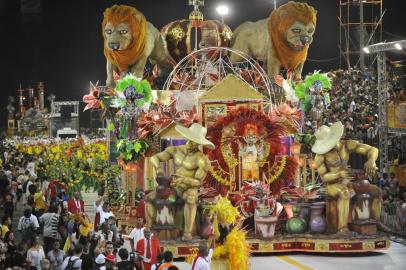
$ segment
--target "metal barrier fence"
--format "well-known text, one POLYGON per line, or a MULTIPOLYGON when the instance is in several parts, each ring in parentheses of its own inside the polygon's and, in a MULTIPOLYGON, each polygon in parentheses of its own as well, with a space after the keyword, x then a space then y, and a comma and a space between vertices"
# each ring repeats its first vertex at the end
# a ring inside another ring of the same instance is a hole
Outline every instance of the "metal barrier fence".
POLYGON ((385 202, 382 207, 381 218, 381 222, 387 226, 391 229, 392 233, 403 236, 406 236, 406 203, 392 202, 385 202))

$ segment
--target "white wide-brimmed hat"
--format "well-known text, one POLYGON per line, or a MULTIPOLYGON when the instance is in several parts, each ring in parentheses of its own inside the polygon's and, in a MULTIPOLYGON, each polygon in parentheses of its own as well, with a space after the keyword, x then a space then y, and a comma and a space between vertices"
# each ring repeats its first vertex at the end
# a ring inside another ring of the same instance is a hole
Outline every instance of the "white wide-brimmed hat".
POLYGON ((201 125, 197 123, 194 123, 188 128, 178 125, 175 128, 181 135, 187 139, 210 149, 214 149, 215 148, 214 144, 205 138, 207 133, 207 128, 206 128, 201 125))
POLYGON ((319 128, 316 132, 315 135, 316 139, 315 143, 312 147, 312 152, 316 153, 317 154, 324 154, 328 152, 335 147, 337 143, 338 143, 342 136, 344 131, 344 127, 342 123, 339 121, 330 126, 330 127, 324 125, 319 128))

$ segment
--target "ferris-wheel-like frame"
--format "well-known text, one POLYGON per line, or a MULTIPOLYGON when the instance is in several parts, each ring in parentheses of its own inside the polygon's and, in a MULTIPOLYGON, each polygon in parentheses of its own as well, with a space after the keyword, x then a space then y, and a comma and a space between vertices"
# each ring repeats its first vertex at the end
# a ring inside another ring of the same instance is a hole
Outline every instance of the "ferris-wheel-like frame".
POLYGON ((196 91, 208 90, 209 89, 229 74, 233 74, 250 85, 256 90, 264 94, 267 103, 271 106, 276 103, 276 98, 275 93, 279 92, 278 88, 274 87, 267 74, 257 61, 243 52, 224 47, 208 47, 197 50, 185 57, 177 64, 169 75, 164 85, 163 90, 196 91), (243 61, 231 63, 230 58, 231 54, 237 54, 243 61))

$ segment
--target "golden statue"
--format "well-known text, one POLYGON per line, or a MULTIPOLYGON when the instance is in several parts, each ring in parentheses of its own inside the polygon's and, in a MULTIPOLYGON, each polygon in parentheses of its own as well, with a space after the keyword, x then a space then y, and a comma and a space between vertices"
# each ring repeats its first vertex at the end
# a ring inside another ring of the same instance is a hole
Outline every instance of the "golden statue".
MULTIPOLYGON (((210 166, 209 161, 201 150, 200 146, 204 146, 214 150, 215 145, 205 138, 207 129, 199 124, 195 123, 189 129, 182 126, 176 126, 176 130, 184 137, 188 140, 185 145, 168 147, 162 152, 151 157, 151 163, 155 170, 157 175, 165 174, 164 173, 161 163, 172 159, 176 165, 175 178, 171 183, 171 187, 175 190, 176 194, 185 201, 184 210, 184 231, 182 240, 191 240, 195 221, 198 197, 198 188, 202 185, 210 166)), ((155 190, 146 196, 146 216, 147 226, 151 227, 155 219, 156 211, 153 203, 157 197, 155 190)))
MULTIPOLYGON (((365 173, 367 177, 371 177, 375 175, 376 169, 376 162, 379 152, 377 148, 359 142, 354 140, 341 140, 345 128, 341 122, 337 122, 330 127, 322 126, 315 132, 316 141, 312 148, 312 152, 316 153, 315 160, 315 165, 322 180, 326 185, 326 189, 327 195, 337 199, 338 223, 338 227, 339 232, 347 232, 350 199, 355 193, 351 183, 352 178, 349 175, 347 164, 350 154, 354 152, 361 155, 367 156, 368 159, 365 164, 365 173)), ((369 193, 372 197, 372 203, 371 216, 380 225, 380 217, 382 201, 379 188, 373 184, 368 186, 369 193)))

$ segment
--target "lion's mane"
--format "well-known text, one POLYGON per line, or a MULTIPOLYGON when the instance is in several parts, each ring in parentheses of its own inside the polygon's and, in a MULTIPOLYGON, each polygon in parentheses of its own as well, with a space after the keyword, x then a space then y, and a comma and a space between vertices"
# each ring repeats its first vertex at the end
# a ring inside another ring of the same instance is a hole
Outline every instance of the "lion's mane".
POLYGON ((316 27, 316 17, 317 11, 312 7, 305 3, 299 3, 290 1, 272 12, 268 21, 268 30, 274 51, 277 58, 285 69, 289 69, 293 70, 297 68, 299 64, 304 62, 307 59, 308 45, 301 51, 294 51, 289 45, 286 39, 286 33, 291 26, 293 24, 298 21, 306 25, 312 22, 316 27))
POLYGON ((104 52, 105 56, 112 64, 118 68, 120 72, 127 71, 129 66, 133 65, 137 61, 144 51, 146 43, 147 29, 147 23, 144 15, 139 11, 136 8, 124 5, 115 5, 105 10, 102 26, 104 41, 104 52), (126 50, 115 51, 111 50, 106 42, 107 38, 105 31, 105 25, 109 22, 116 26, 121 23, 127 23, 130 27, 132 34, 132 41, 126 50))

